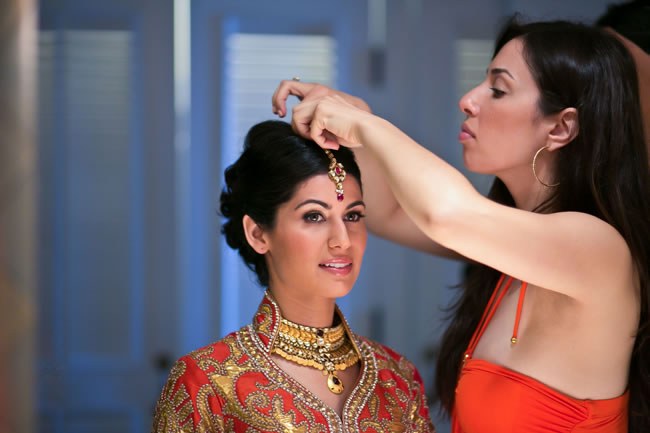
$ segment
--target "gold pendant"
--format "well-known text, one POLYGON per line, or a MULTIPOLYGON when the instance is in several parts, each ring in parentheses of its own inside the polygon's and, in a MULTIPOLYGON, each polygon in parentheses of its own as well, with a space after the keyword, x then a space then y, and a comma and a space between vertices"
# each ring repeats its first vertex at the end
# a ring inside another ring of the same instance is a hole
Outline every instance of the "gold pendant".
POLYGON ((342 393, 344 389, 344 385, 336 375, 335 373, 330 373, 328 374, 327 383, 328 387, 330 391, 336 394, 340 394, 342 393))

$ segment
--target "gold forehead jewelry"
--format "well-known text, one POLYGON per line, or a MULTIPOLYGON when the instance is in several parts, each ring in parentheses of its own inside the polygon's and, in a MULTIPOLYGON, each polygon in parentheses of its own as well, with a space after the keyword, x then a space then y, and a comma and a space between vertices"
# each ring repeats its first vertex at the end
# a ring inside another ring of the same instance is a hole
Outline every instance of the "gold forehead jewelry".
POLYGON ((344 197, 343 182, 346 177, 346 173, 342 164, 338 163, 336 159, 330 150, 325 149, 326 154, 330 160, 329 170, 328 173, 329 177, 334 183, 336 188, 337 198, 338 201, 343 201, 344 197))
POLYGON ((271 352, 287 360, 303 366, 315 368, 322 371, 327 377, 327 386, 332 393, 341 394, 344 389, 343 382, 337 377, 337 371, 342 371, 357 363, 360 358, 345 330, 343 323, 331 328, 315 328, 297 324, 281 318, 278 334, 271 352))

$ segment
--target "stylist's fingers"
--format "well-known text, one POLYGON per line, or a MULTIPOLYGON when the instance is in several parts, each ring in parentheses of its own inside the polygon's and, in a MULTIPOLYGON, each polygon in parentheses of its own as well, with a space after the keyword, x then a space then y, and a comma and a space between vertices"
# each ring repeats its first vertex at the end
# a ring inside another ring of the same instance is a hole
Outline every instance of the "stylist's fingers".
POLYGON ((309 100, 304 100, 293 108, 291 120, 294 131, 303 137, 314 141, 323 148, 334 149, 338 149, 339 143, 337 136, 333 133, 325 129, 324 125, 327 117, 326 110, 323 105, 323 98, 309 100))
MULTIPOLYGON (((326 96, 343 95, 351 99, 359 99, 335 90, 327 86, 317 83, 309 83, 301 82, 296 79, 291 80, 283 80, 277 88, 272 97, 272 106, 273 112, 281 117, 286 116, 287 112, 286 105, 286 101, 290 95, 296 96, 302 102, 316 99, 320 99, 326 96)), ((366 103, 360 100, 362 104, 366 103)))
POLYGON ((298 97, 298 99, 302 101, 307 94, 311 91, 316 84, 312 83, 304 83, 294 79, 292 80, 282 80, 276 89, 272 97, 272 107, 273 113, 282 117, 286 116, 287 113, 286 108, 286 100, 291 95, 298 97))
POLYGON ((304 101, 293 107, 291 121, 292 127, 295 132, 301 136, 308 139, 310 138, 310 126, 318 101, 304 101))
POLYGON ((340 145, 347 145, 348 141, 345 131, 349 130, 349 125, 346 125, 345 114, 341 120, 340 110, 345 110, 350 106, 341 98, 335 95, 311 100, 304 100, 293 108, 292 123, 294 130, 302 136, 312 140, 322 147, 328 149, 338 149, 340 145))
POLYGON ((309 138, 323 148, 336 149, 336 141, 332 139, 333 134, 329 133, 329 135, 325 128, 324 115, 322 107, 321 108, 322 101, 315 103, 313 110, 313 114, 311 117, 309 127, 309 138))

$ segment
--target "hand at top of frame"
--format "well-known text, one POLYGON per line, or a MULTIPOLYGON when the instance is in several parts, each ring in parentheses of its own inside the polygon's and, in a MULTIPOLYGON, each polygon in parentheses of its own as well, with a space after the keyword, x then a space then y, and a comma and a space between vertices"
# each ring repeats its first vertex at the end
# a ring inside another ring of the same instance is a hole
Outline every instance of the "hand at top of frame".
POLYGON ((355 128, 355 119, 364 114, 370 113, 370 108, 362 99, 317 83, 305 83, 293 78, 293 80, 283 80, 277 88, 272 97, 272 106, 273 112, 281 117, 286 115, 286 100, 291 95, 295 96, 302 102, 293 108, 292 123, 293 129, 302 136, 313 140, 324 148, 336 148, 340 145, 355 147, 360 145, 358 132, 355 128))
POLYGON ((286 100, 291 95, 295 96, 301 101, 308 101, 328 96, 338 95, 349 103, 364 111, 371 112, 370 107, 362 99, 317 83, 312 83, 302 82, 297 79, 291 80, 284 80, 280 82, 272 97, 272 109, 274 113, 281 117, 285 117, 287 113, 286 110, 286 100))
POLYGON ((350 103, 339 95, 332 95, 308 100, 304 100, 293 108, 292 119, 292 126, 295 131, 302 136, 312 140, 322 147, 328 149, 336 149, 341 145, 348 147, 360 147, 362 142, 361 132, 365 123, 374 116, 350 103))

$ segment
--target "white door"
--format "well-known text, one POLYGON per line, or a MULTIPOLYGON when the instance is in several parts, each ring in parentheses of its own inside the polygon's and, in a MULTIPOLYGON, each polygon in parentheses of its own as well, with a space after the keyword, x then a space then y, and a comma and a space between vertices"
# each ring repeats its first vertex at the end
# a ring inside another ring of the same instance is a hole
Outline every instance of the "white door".
MULTIPOLYGON (((211 341, 248 323, 261 298, 261 292, 254 282, 254 278, 236 255, 223 244, 219 232, 218 200, 223 180, 223 171, 240 153, 244 134, 254 123, 273 118, 269 99, 280 80, 300 76, 303 80, 324 82, 366 96, 369 83, 368 17, 367 2, 335 0, 325 2, 282 0, 271 1, 191 0, 191 112, 189 126, 191 145, 186 158, 186 194, 192 204, 191 212, 186 213, 187 227, 209 227, 207 232, 194 231, 186 237, 187 243, 182 247, 189 257, 184 262, 193 267, 181 271, 184 286, 192 292, 183 342, 188 350, 211 341), (205 299, 213 299, 207 303, 201 303, 205 299)), ((354 292, 342 303, 354 303, 354 298, 365 304, 366 290, 361 279, 354 292)), ((355 322, 363 316, 356 315, 350 318, 355 322)))
MULTIPOLYGON (((40 6, 40 161, 42 177, 40 196, 41 228, 39 396, 39 431, 50 433, 143 433, 149 430, 153 407, 172 361, 181 354, 210 342, 248 320, 261 295, 249 296, 243 291, 233 298, 231 291, 250 279, 240 268, 224 269, 219 245, 218 193, 225 156, 234 154, 222 139, 235 131, 222 121, 232 101, 225 96, 228 39, 233 34, 311 35, 329 37, 336 43, 335 85, 360 91, 366 81, 366 25, 365 2, 328 2, 195 0, 118 0, 109 2, 80 0, 44 0, 40 6), (189 36, 189 49, 174 52, 174 34, 189 36), (189 21, 182 13, 183 4, 189 10, 189 21)), ((271 86, 263 107, 271 117, 269 102, 271 86)))
POLYGON ((175 255, 172 46, 172 0, 92 2, 80 1, 43 1, 40 6, 39 120, 41 181, 40 202, 41 219, 39 316, 40 334, 38 371, 39 397, 39 431, 57 433, 141 433, 149 430, 152 410, 174 352, 177 339, 175 255))

